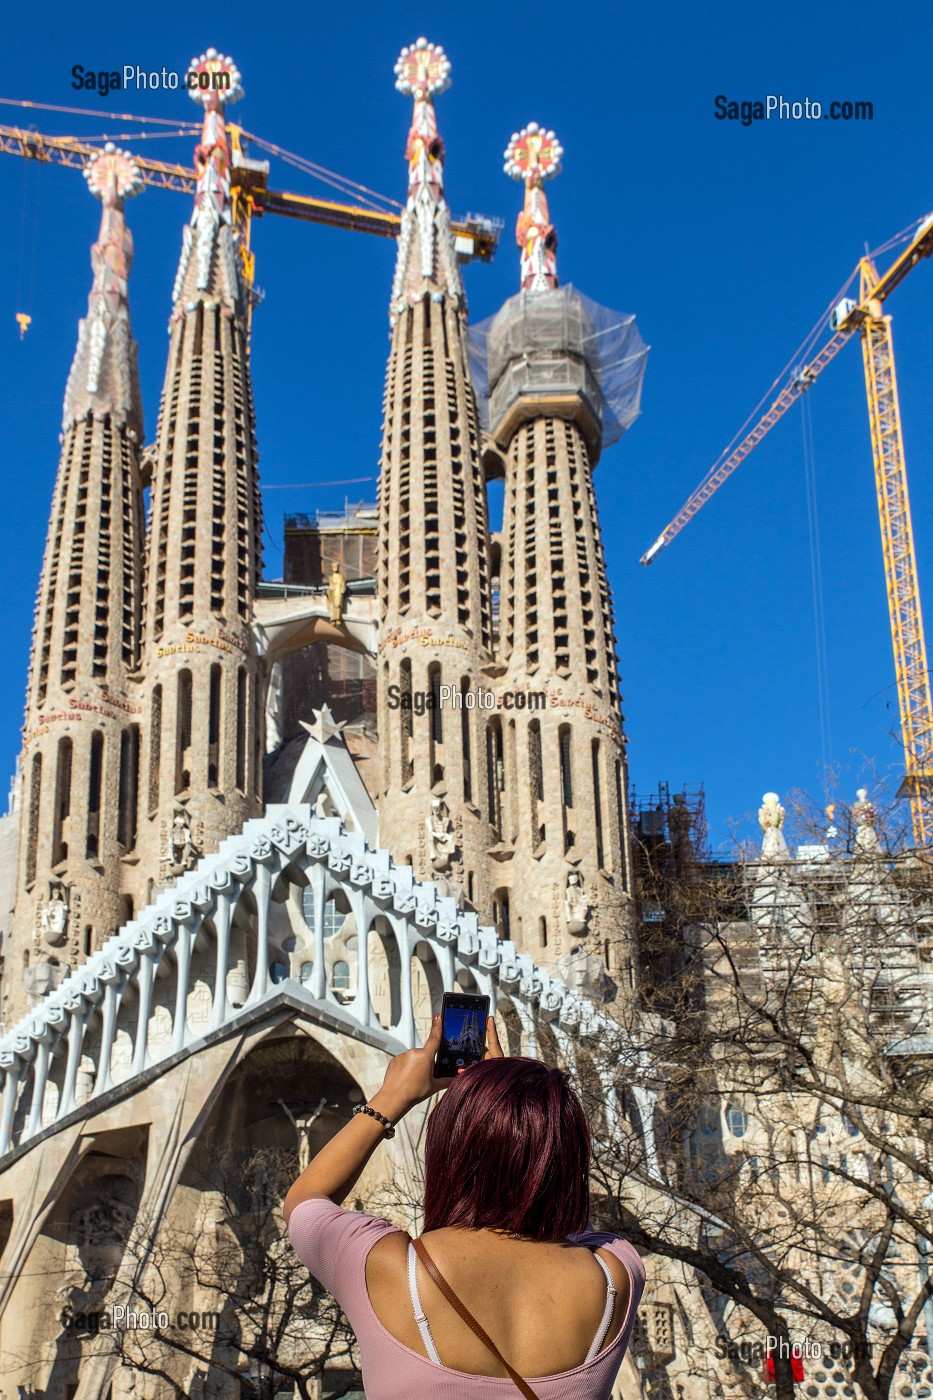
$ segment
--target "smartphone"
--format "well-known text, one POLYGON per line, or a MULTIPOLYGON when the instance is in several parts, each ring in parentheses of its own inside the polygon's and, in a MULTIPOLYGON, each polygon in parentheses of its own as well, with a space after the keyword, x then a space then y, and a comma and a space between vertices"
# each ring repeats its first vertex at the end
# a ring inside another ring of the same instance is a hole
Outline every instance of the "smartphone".
POLYGON ((459 1069, 482 1060, 486 1047, 486 1020, 489 1013, 490 1001, 489 996, 454 993, 444 993, 441 1012, 441 1043, 436 1057, 435 1074, 437 1078, 453 1077, 459 1069))

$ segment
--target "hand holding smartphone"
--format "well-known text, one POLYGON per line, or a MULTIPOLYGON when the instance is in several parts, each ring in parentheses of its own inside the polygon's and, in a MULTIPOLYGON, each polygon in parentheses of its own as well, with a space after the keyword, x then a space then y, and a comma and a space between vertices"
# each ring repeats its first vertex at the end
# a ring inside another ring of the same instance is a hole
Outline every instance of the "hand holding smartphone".
POLYGON ((435 1074, 438 1079, 456 1076, 458 1070, 483 1060, 486 1049, 486 1021, 489 1014, 490 998, 482 995, 458 993, 444 993, 441 1011, 441 1042, 436 1056, 435 1074))

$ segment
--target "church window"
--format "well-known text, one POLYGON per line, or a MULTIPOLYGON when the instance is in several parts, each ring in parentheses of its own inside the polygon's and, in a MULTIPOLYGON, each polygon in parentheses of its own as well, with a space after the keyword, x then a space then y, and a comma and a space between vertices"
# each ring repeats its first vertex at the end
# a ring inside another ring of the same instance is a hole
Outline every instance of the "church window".
POLYGON ((502 802, 501 795, 505 786, 505 772, 502 729, 498 719, 490 721, 486 731, 487 753, 487 796, 489 823, 500 838, 502 834, 502 802))
POLYGON ((573 825, 574 790, 572 756, 572 732, 570 726, 565 724, 559 727, 558 735, 560 774, 560 783, 565 853, 574 846, 576 837, 573 825))
POLYGON ((507 727, 507 741, 504 754, 505 768, 505 790, 507 794, 505 807, 508 819, 508 837, 514 844, 518 839, 518 828, 519 818, 518 805, 517 754, 516 725, 514 720, 510 720, 507 727))
POLYGON ((469 688, 469 681, 468 677, 462 677, 460 684, 461 716, 461 740, 463 771, 463 797, 466 802, 472 802, 472 770, 471 747, 471 729, 470 712, 466 703, 466 698, 469 688))
POLYGON ((432 785, 443 782, 444 770, 443 712, 441 706, 441 667, 437 662, 429 667, 428 677, 431 707, 429 711, 430 753, 430 768, 432 785))
POLYGON ((538 921, 538 939, 540 948, 545 949, 548 945, 548 939, 547 922, 545 917, 541 916, 538 921))
POLYGON ((162 687, 160 683, 154 687, 152 697, 149 745, 149 762, 148 801, 150 816, 156 812, 159 802, 162 714, 162 687))
POLYGON ((52 861, 53 867, 66 860, 68 855, 68 841, 71 805, 72 756, 73 748, 71 738, 61 738, 58 747, 55 798, 55 817, 52 852, 52 861))
POLYGON ((569 725, 562 725, 559 730, 560 775, 561 789, 561 801, 565 807, 573 807, 572 754, 571 733, 569 725))
POLYGON ((412 677, 411 662, 406 658, 400 665, 400 678, 401 700, 399 715, 400 733, 401 779, 403 786, 412 781, 414 774, 413 742, 412 677))
POLYGON ((346 991, 350 989, 350 971, 349 964, 344 960, 338 960, 333 964, 332 979, 333 990, 346 991))
POLYGON ((136 845, 139 771, 140 731, 138 725, 131 725, 121 733, 118 805, 118 843, 126 850, 132 850, 136 845))
POLYGON ((340 908, 335 900, 331 898, 324 905, 323 929, 325 938, 336 936, 340 931, 347 917, 347 911, 340 908))
POLYGON ((592 742, 592 774, 596 851, 597 864, 600 869, 607 869, 604 846, 602 806, 600 744, 595 738, 592 742))
POLYGON ((494 920, 501 938, 507 940, 511 937, 510 899, 508 889, 502 889, 496 893, 493 900, 494 920))
POLYGON ((176 762, 175 793, 185 792, 190 786, 191 782, 192 708, 192 676, 190 671, 186 669, 179 672, 177 686, 176 723, 176 762))
POLYGON ((262 684, 261 677, 256 673, 253 682, 254 699, 252 720, 253 724, 253 792, 258 795, 260 789, 262 768, 262 756, 261 752, 262 738, 262 726, 261 722, 262 708, 262 684))
POLYGON ((727 1108, 726 1113, 727 1124, 730 1132, 735 1138, 744 1138, 748 1127, 748 1117, 741 1108, 731 1103, 727 1108))
POLYGON ((629 855, 625 843, 625 788, 623 774, 622 760, 617 758, 614 762, 615 786, 615 796, 622 843, 621 879, 623 892, 627 892, 629 887, 629 855))
POLYGON ((104 736, 99 729, 92 732, 90 748, 87 825, 86 832, 86 859, 97 860, 100 853, 100 833, 102 778, 103 770, 104 736))
POLYGON ((209 702, 208 755, 207 783, 209 787, 215 788, 219 786, 220 759, 221 707, 221 683, 222 677, 221 668, 217 663, 210 667, 209 702))
POLYGON ((42 753, 36 753, 32 760, 30 775, 29 805, 27 814, 28 832, 26 847, 26 858, 25 881, 27 886, 34 884, 36 877, 42 774, 42 753))
POLYGON ((247 677, 245 667, 239 666, 237 673, 236 755, 236 788, 245 795, 246 787, 247 741, 246 727, 247 715, 247 677))
POLYGON ((538 847, 545 841, 546 829, 542 817, 541 805, 544 800, 544 789, 541 732, 539 720, 531 720, 528 730, 529 787, 531 806, 532 843, 534 847, 538 847))

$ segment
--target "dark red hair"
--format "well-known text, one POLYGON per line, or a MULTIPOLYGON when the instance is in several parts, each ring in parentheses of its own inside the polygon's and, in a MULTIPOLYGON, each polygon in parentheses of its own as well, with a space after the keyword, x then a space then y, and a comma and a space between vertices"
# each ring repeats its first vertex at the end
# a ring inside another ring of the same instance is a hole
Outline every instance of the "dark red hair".
POLYGON ((474 1064, 458 1075, 429 1117, 426 1139, 425 1231, 448 1227, 498 1229, 553 1242, 589 1227, 590 1134, 582 1106, 565 1072, 526 1057, 505 1057, 474 1064))

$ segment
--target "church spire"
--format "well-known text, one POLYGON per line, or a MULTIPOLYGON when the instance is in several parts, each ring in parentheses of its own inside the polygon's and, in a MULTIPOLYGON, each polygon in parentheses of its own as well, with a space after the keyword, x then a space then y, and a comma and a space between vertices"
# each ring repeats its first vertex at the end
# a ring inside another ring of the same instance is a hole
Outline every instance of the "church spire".
POLYGON ((442 715, 437 707, 412 717, 412 695, 472 692, 490 658, 491 632, 487 513, 476 405, 467 354, 464 298, 443 188, 443 151, 431 98, 448 85, 450 65, 442 49, 422 39, 403 51, 395 69, 398 90, 415 97, 407 148, 409 171, 408 198, 401 220, 397 266, 391 301, 391 348, 387 369, 379 498, 378 588, 381 605, 377 701, 383 770, 379 799, 381 840, 400 858, 414 860, 419 876, 441 876, 460 887, 477 909, 492 910, 485 855, 497 839, 488 816, 493 802, 489 747, 492 741, 476 712, 442 715), (454 831, 449 813, 465 803, 454 831), (396 713, 398 695, 407 698, 409 709, 396 713))
MULTIPOLYGON (((188 92, 205 107, 202 137, 194 155, 198 178, 194 211, 187 227, 173 297, 169 351, 153 462, 144 623, 144 664, 149 718, 140 761, 143 784, 139 869, 157 870, 163 883, 193 862, 195 850, 210 852, 260 809, 263 668, 252 628, 254 600, 261 572, 261 507, 248 341, 247 290, 241 277, 230 195, 230 153, 224 119, 225 106, 243 95, 234 61, 210 49, 188 69, 199 83, 188 92)), ((139 885, 138 901, 152 893, 139 885)))
POLYGON ((108 144, 85 168, 88 187, 103 205, 98 239, 92 248, 93 283, 66 390, 60 455, 38 592, 20 765, 24 780, 23 831, 6 968, 17 967, 16 978, 5 976, 0 1016, 10 1024, 62 976, 62 968, 87 958, 123 921, 122 877, 135 847, 139 728, 134 684, 140 653, 143 535, 143 492, 140 467, 142 420, 135 344, 131 333, 127 286, 134 245, 124 221, 123 204, 140 186, 139 172, 130 155, 108 144))
POLYGON ((142 186, 141 175, 131 156, 109 143, 88 163, 84 173, 90 190, 102 203, 100 233, 90 255, 94 276, 86 317, 80 322, 78 343, 66 389, 63 422, 63 432, 90 413, 100 416, 107 413, 141 436, 142 420, 136 346, 132 338, 128 299, 128 278, 133 256, 133 240, 124 218, 124 200, 137 194, 142 186))
POLYGON ((201 140, 195 150, 194 161, 198 177, 194 208, 189 225, 184 229, 182 253, 173 291, 174 319, 200 302, 217 301, 241 316, 246 308, 246 291, 240 275, 233 228, 230 183, 230 151, 224 116, 225 108, 244 96, 239 71, 231 59, 211 48, 190 63, 189 72, 201 81, 189 89, 189 94, 204 110, 201 140))
POLYGON ((563 149, 557 141, 553 131, 546 131, 533 121, 513 135, 505 151, 505 173, 525 184, 524 207, 517 220, 516 240, 521 251, 521 288, 528 291, 554 290, 558 285, 556 262, 557 236, 550 218, 543 182, 560 172, 563 149))
POLYGON ((414 109, 406 149, 409 172, 407 204, 402 216, 390 319, 393 324, 399 311, 419 301, 427 292, 443 298, 444 293, 455 298, 460 308, 464 303, 463 287, 455 252, 449 212, 444 194, 443 173, 445 150, 438 131, 433 97, 450 86, 450 63, 442 48, 419 37, 412 46, 404 48, 395 66, 397 91, 414 98, 414 109))

